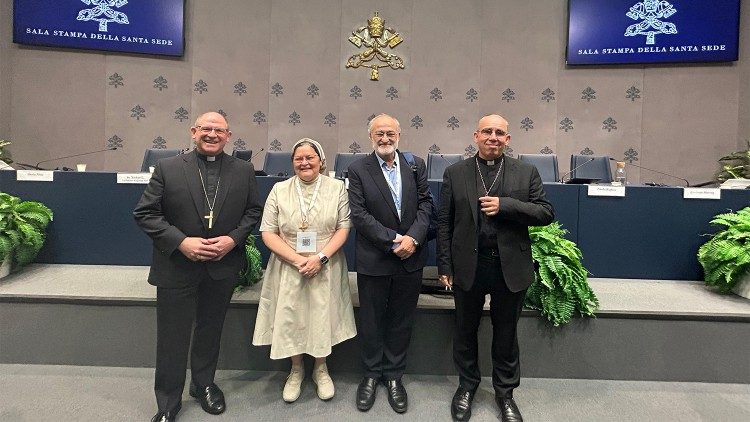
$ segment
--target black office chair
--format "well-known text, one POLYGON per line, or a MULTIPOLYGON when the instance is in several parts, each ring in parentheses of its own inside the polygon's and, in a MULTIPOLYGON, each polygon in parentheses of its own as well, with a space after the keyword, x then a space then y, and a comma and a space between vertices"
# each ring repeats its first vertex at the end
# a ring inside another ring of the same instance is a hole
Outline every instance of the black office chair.
POLYGON ((294 174, 292 162, 292 152, 284 152, 270 151, 266 153, 264 162, 263 171, 270 176, 281 176, 288 177, 294 174))
POLYGON ((158 161, 165 158, 176 156, 181 154, 181 149, 146 149, 142 163, 141 172, 148 172, 150 167, 155 166, 158 161))
POLYGON ((463 160, 463 154, 448 154, 428 153, 427 160, 427 176, 428 180, 442 180, 445 169, 451 165, 463 160))
POLYGON ((240 150, 234 149, 231 155, 242 160, 246 161, 250 161, 252 157, 252 150, 240 150))
POLYGON ((335 166, 334 164, 335 176, 337 178, 344 178, 350 164, 370 154, 366 153, 337 153, 335 157, 335 166))
POLYGON ((613 181, 611 170, 609 156, 600 156, 574 155, 571 155, 570 170, 575 169, 570 175, 570 179, 597 179, 601 183, 609 183, 613 181))
POLYGON ((558 159, 556 154, 519 154, 518 158, 522 161, 529 163, 535 166, 537 169, 543 182, 557 182, 559 177, 558 159))

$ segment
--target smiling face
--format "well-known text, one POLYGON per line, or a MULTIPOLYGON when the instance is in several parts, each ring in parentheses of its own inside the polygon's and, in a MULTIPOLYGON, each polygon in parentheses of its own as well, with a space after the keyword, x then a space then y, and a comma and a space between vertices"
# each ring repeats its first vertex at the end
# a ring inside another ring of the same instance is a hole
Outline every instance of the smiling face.
POLYGON ((387 115, 381 115, 376 117, 371 121, 369 134, 373 148, 378 156, 385 161, 393 160, 395 157, 395 152, 398 147, 400 136, 400 126, 396 120, 392 117, 387 115))
POLYGON ((488 115, 479 120, 477 129, 474 133, 474 140, 477 145, 479 157, 486 160, 493 160, 501 156, 505 148, 509 143, 511 137, 508 131, 508 122, 502 117, 498 115, 488 115))
POLYGON ((195 126, 191 128, 192 138, 196 146, 196 150, 200 153, 207 156, 215 156, 221 153, 231 136, 226 119, 220 114, 213 112, 202 114, 196 121, 195 126))
POLYGON ((297 176, 301 179, 308 182, 316 179, 320 173, 322 162, 320 157, 313 147, 307 143, 302 143, 295 148, 292 159, 294 171, 297 176))

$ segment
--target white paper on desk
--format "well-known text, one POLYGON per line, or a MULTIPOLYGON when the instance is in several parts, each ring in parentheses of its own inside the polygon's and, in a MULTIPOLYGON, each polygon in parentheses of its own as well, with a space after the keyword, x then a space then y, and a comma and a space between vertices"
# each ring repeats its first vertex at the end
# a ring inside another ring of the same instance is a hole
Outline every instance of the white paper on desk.
POLYGON ((717 200, 721 199, 721 189, 717 188, 695 188, 685 187, 683 191, 683 199, 706 199, 717 200))
POLYGON ((152 174, 147 172, 145 173, 117 173, 117 184, 148 184, 151 178, 152 174))
POLYGON ((588 196, 594 196, 617 197, 625 197, 625 186, 618 186, 596 185, 588 185, 588 196))
POLYGON ((54 173, 53 171, 45 170, 17 170, 16 173, 17 181, 39 181, 52 182, 54 173))

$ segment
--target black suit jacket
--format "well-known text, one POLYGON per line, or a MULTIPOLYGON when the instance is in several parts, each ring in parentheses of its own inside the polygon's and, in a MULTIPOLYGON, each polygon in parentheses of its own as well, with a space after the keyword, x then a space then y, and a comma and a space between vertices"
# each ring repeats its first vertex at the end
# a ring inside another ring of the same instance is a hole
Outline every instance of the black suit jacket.
POLYGON ((375 276, 391 275, 419 270, 425 266, 428 255, 426 247, 428 230, 433 213, 434 206, 426 175, 426 167, 424 161, 418 157, 414 157, 415 169, 411 168, 402 154, 398 151, 402 189, 402 215, 400 221, 390 190, 375 153, 369 155, 351 164, 348 169, 349 187, 349 201, 352 222, 357 231, 356 240, 356 269, 358 273, 375 276), (402 260, 392 252, 392 242, 397 233, 414 238, 420 245, 408 259, 402 260))
POLYGON ((137 223, 153 241, 153 258, 148 280, 151 284, 162 287, 183 287, 197 282, 195 274, 204 265, 213 279, 224 279, 238 275, 245 265, 245 241, 259 220, 262 212, 252 163, 223 154, 212 229, 208 229, 208 223, 205 217, 205 196, 199 175, 196 152, 160 160, 155 167, 153 175, 133 213, 137 223), (186 237, 198 237, 209 238, 228 234, 237 245, 219 261, 193 262, 176 249, 186 237))
MULTIPOLYGON (((534 281, 534 269, 531 253, 528 226, 547 225, 554 220, 553 206, 546 199, 541 180, 536 167, 506 155, 504 159, 502 184, 500 188, 500 212, 489 219, 497 227, 497 239, 503 275, 509 290, 516 292, 527 288, 534 281)), ((439 274, 453 276, 454 284, 465 290, 469 290, 474 282, 477 263, 479 196, 476 181, 477 174, 476 159, 470 158, 450 166, 445 170, 441 193, 441 204, 438 219, 438 250, 437 257, 439 274)))

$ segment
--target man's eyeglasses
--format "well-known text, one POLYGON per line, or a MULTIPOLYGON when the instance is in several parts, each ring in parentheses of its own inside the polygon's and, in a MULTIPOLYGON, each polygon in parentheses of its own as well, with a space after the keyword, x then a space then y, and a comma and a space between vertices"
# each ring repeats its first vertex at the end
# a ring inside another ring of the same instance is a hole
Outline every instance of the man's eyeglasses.
POLYGON ((393 131, 383 132, 378 131, 380 132, 373 132, 371 136, 375 139, 381 139, 385 137, 389 139, 395 139, 397 136, 399 134, 393 131))
POLYGON ((205 126, 196 126, 195 128, 198 130, 203 134, 210 134, 211 132, 215 132, 216 134, 220 136, 227 135, 230 129, 226 128, 217 128, 205 126))
POLYGON ((501 129, 486 128, 479 131, 483 136, 488 138, 492 136, 493 132, 498 138, 506 136, 508 133, 505 131, 501 129))

